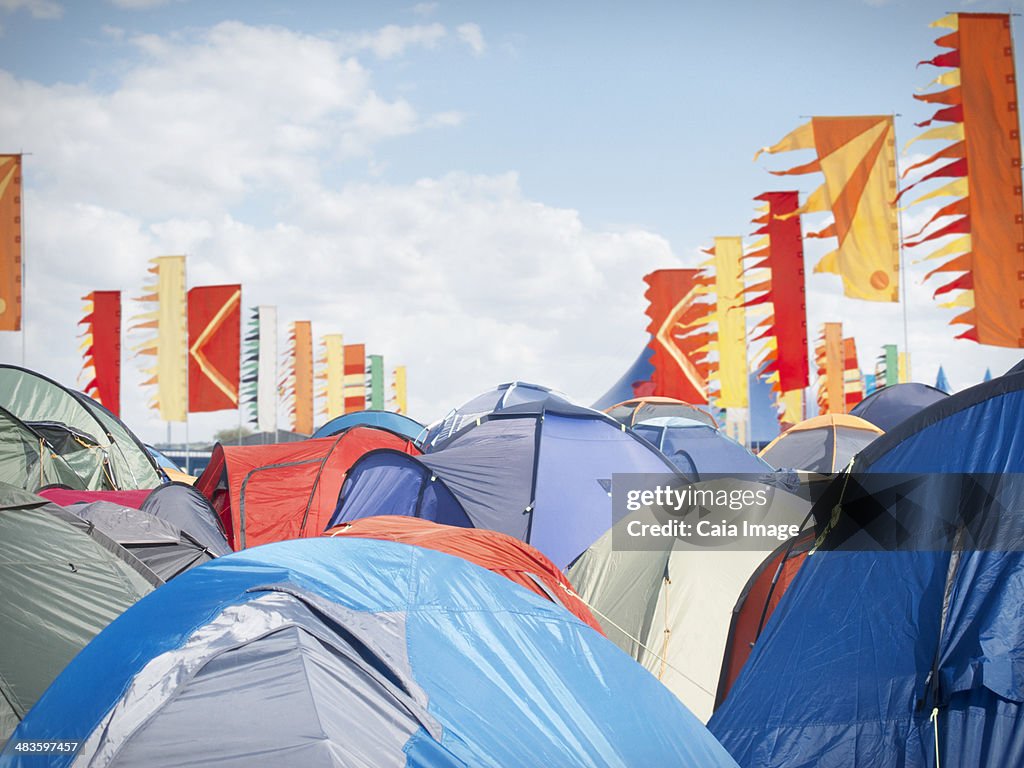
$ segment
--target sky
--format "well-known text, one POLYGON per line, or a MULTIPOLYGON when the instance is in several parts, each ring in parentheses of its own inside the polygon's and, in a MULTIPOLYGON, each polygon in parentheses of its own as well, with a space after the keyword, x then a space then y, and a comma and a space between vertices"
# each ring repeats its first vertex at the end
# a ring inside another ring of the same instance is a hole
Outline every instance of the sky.
MULTIPOLYGON (((186 253, 189 286, 241 282, 244 313, 259 303, 278 306, 283 346, 286 322, 311 319, 315 337, 336 332, 408 370, 410 416, 429 423, 478 392, 515 379, 545 384, 589 404, 617 380, 647 343, 643 276, 655 269, 696 266, 716 236, 750 235, 756 196, 769 190, 813 190, 821 176, 775 178, 767 172, 809 160, 797 154, 752 157, 813 115, 896 114, 897 145, 903 147, 933 110, 913 99, 940 71, 916 63, 939 53, 931 23, 949 11, 1018 12, 1023 2, 902 0, 638 2, 308 2, 157 0, 0 0, 0 152, 24 152, 25 334, 0 332, 0 361, 25 365, 70 386, 81 386, 80 298, 93 290, 122 290, 126 300, 141 295, 150 258, 186 253)), ((957 339, 947 322, 957 312, 940 309, 909 250, 906 306, 843 299, 838 277, 810 274, 818 246, 807 246, 809 328, 837 320, 857 339, 862 368, 870 373, 884 343, 902 343, 906 315, 913 379, 933 384, 941 364, 955 390, 1005 372, 1022 354, 957 339)), ((129 333, 124 342, 122 419, 146 441, 163 441, 169 432, 147 402, 140 360, 126 351, 143 338, 129 333)), ((190 416, 188 433, 194 441, 239 423, 236 411, 190 416)), ((915 232, 933 210, 922 204, 903 213, 904 232, 915 232)), ((930 149, 921 142, 899 158, 905 166, 930 149)), ((185 425, 174 424, 172 439, 184 439, 185 425)), ((142 309, 129 300, 125 317, 142 309)))

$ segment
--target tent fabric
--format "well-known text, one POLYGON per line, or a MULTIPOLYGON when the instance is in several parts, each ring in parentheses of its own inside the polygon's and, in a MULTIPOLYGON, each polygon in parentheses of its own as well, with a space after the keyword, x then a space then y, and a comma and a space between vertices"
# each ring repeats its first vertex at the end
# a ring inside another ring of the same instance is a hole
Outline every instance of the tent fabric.
POLYGON ((149 493, 142 502, 140 509, 157 517, 184 531, 203 547, 215 556, 223 556, 231 552, 222 524, 209 502, 198 490, 188 483, 171 482, 158 487, 149 493))
POLYGON ((42 498, 0 482, 0 660, 0 743, 7 737, 65 665, 109 622, 162 582, 136 558, 91 525, 42 498))
POLYGON ((908 418, 931 404, 948 397, 946 393, 934 387, 916 382, 912 383, 901 383, 879 389, 860 402, 850 411, 850 415, 864 419, 885 431, 889 431, 908 418))
POLYGON ((655 387, 653 380, 655 367, 651 361, 654 351, 650 345, 645 345, 634 361, 616 382, 600 397, 592 405, 593 409, 605 411, 616 404, 638 396, 649 395, 653 394, 655 387))
POLYGON ((108 486, 117 489, 152 488, 160 483, 160 477, 155 464, 135 437, 119 421, 103 408, 80 393, 76 393, 41 375, 16 366, 0 364, 0 391, 5 392, 5 402, 0 404, 24 422, 30 424, 49 422, 61 425, 72 433, 83 435, 99 456, 96 460, 105 466, 108 486))
POLYGON ((0 481, 33 492, 47 485, 58 484, 84 488, 89 486, 89 479, 78 474, 65 459, 49 443, 46 438, 5 409, 0 406, 0 481))
MULTIPOLYGON (((634 522, 646 523, 659 522, 645 509, 616 522, 616 527, 603 535, 568 568, 567 575, 583 600, 597 617, 608 637, 661 681, 702 721, 708 720, 714 708, 723 658, 728 645, 732 609, 751 575, 765 557, 764 551, 723 548, 710 549, 680 538, 664 536, 648 542, 648 548, 628 548, 627 528, 634 522)), ((766 488, 763 483, 741 479, 720 478, 702 483, 701 487, 735 490, 771 490, 771 504, 736 511, 737 518, 768 523, 801 525, 807 522, 810 503, 783 490, 766 488)))
POLYGON ((344 414, 328 421, 313 433, 312 438, 330 437, 354 426, 370 426, 385 429, 415 441, 425 431, 425 426, 407 416, 396 412, 367 410, 344 414))
POLYGON ((767 445, 758 455, 772 466, 779 469, 793 469, 826 474, 841 471, 853 457, 883 433, 881 429, 863 419, 847 414, 825 414, 808 419, 795 425, 767 445))
POLYGON ((629 399, 602 410, 612 418, 628 427, 634 427, 638 424, 655 418, 676 417, 686 418, 703 423, 717 430, 718 424, 713 415, 703 408, 671 398, 650 396, 629 399))
POLYGON ((633 431, 656 447, 685 475, 692 480, 698 481, 703 477, 716 474, 739 475, 761 475, 773 473, 774 468, 764 460, 751 453, 743 446, 714 427, 685 418, 673 417, 660 417, 647 420, 634 426, 633 431))
POLYGON ((677 474, 672 464, 652 446, 600 412, 556 403, 552 410, 529 402, 480 419, 480 424, 464 428, 442 447, 413 458, 380 455, 370 456, 352 468, 352 479, 345 484, 330 526, 380 514, 419 515, 445 524, 462 525, 462 516, 470 526, 498 531, 533 545, 561 569, 569 564, 611 526, 614 517, 609 493, 613 473, 646 473, 677 474), (426 489, 436 489, 430 510, 418 495, 426 489))
MULTIPOLYGON (((734 766, 734 762, 671 694, 599 635, 567 611, 470 562, 435 551, 388 541, 328 537, 276 543, 223 557, 183 575, 135 605, 83 650, 48 690, 14 734, 14 738, 81 740, 79 756, 55 755, 49 764, 155 765, 226 764, 425 766, 596 765, 734 766)), ((11 767, 34 764, 32 757, 8 751, 4 756, 11 767)))
MULTIPOLYGON (((775 766, 902 765, 1019 765, 1023 763, 1024 642, 1020 619, 1024 566, 1018 540, 997 537, 1005 545, 989 551, 881 550, 856 546, 889 530, 902 536, 956 513, 977 512, 976 501, 959 493, 943 493, 921 508, 902 493, 888 504, 876 530, 853 535, 839 551, 826 546, 808 557, 771 618, 732 691, 709 725, 741 765, 775 766), (937 728, 940 754, 934 754, 937 728)), ((1013 478, 1024 469, 1020 427, 1024 413, 1024 377, 1008 376, 974 387, 928 406, 860 453, 848 482, 885 481, 889 473, 914 473, 929 485, 949 483, 949 473, 994 473, 1007 480, 1006 513, 984 517, 999 537, 1019 526, 1020 488, 1013 478)), ((847 513, 839 496, 821 500, 822 511, 840 501, 840 526, 847 513)), ((832 485, 839 495, 843 476, 832 485)))
POLYGON ((334 437, 304 440, 296 442, 261 446, 215 446, 209 464, 194 486, 208 499, 220 519, 231 547, 238 550, 274 541, 321 535, 335 509, 347 471, 357 459, 369 451, 379 448, 390 448, 414 455, 420 451, 409 439, 385 430, 371 427, 354 427, 334 437))
POLYGON ((499 385, 494 389, 481 394, 448 413, 444 418, 427 426, 420 442, 426 452, 439 449, 461 431, 473 425, 483 418, 492 414, 510 411, 538 413, 547 410, 563 409, 567 411, 579 409, 568 396, 543 386, 524 382, 517 381, 499 385))
POLYGON ((492 531, 442 525, 428 520, 403 516, 377 516, 333 527, 324 532, 325 537, 352 536, 388 540, 429 548, 463 558, 500 575, 564 607, 584 622, 599 632, 604 632, 589 610, 572 589, 567 578, 538 550, 512 537, 492 531))
POLYGON ((135 556, 165 582, 190 569, 216 557, 191 536, 170 523, 142 510, 103 501, 82 504, 75 504, 67 508, 70 512, 92 524, 135 556))

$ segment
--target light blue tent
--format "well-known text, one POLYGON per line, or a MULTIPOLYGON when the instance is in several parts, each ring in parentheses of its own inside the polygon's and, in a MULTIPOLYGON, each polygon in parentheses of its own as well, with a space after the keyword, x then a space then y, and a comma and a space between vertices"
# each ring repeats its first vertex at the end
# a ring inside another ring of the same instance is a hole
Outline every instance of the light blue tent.
POLYGON ((1024 515, 1024 376, 1004 376, 938 401, 876 440, 856 457, 852 474, 838 477, 814 510, 826 535, 823 549, 810 555, 776 609, 730 694, 708 725, 742 766, 786 767, 867 765, 936 766, 1004 766, 1024 764, 1024 626, 1024 515))
POLYGON ((764 475, 774 473, 774 468, 762 459, 754 455, 739 443, 717 429, 691 419, 676 417, 662 417, 647 420, 634 426, 633 431, 656 447, 690 480, 697 481, 709 475, 764 475))
POLYGON ((357 426, 370 426, 387 430, 416 441, 426 427, 407 416, 396 412, 373 410, 365 410, 344 414, 332 419, 320 427, 313 433, 312 438, 328 437, 338 434, 347 429, 357 426))
POLYGON ((17 729, 11 741, 81 741, 79 754, 50 754, 42 764, 37 755, 6 749, 4 766, 68 766, 75 758, 83 764, 166 766, 195 765, 247 768, 254 765, 349 766, 736 766, 714 738, 655 678, 568 611, 492 572, 447 554, 398 543, 356 538, 320 538, 272 544, 220 558, 187 573, 147 597, 107 628, 65 669, 17 729))

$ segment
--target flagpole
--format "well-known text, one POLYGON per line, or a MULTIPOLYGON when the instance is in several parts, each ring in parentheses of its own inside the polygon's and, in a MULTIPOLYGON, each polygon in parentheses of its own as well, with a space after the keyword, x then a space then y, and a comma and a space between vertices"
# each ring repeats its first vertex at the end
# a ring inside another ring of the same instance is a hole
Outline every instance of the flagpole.
MULTIPOLYGON (((900 284, 905 360, 906 377, 908 382, 912 380, 911 367, 911 357, 909 343, 909 333, 907 284, 908 276, 905 264, 905 256, 903 240, 903 222, 902 207, 897 204, 897 218, 899 257, 900 284)), ((898 113, 893 113, 894 160, 896 173, 897 195, 899 191, 899 158, 898 145, 896 145, 896 116, 902 116, 898 113)))

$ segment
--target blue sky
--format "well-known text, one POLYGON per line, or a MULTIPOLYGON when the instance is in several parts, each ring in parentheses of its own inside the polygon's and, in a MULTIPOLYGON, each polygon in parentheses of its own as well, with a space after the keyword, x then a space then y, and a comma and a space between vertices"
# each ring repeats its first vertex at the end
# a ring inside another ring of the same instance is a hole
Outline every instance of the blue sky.
MULTIPOLYGON (((1006 12, 1007 2, 782 2, 692 3, 250 2, 0 0, 0 134, 4 151, 25 151, 28 322, 27 365, 73 384, 80 366, 74 327, 84 292, 116 288, 138 296, 149 257, 188 252, 190 284, 241 280, 244 304, 277 303, 283 320, 313 319, 315 334, 340 332, 409 367, 411 415, 429 422, 481 389, 512 378, 540 381, 590 402, 617 378, 645 343, 642 275, 656 268, 695 265, 715 235, 749 234, 755 195, 780 187, 810 191, 819 179, 799 178, 782 185, 766 171, 799 162, 799 156, 751 159, 811 115, 897 113, 898 143, 903 146, 930 111, 910 97, 937 73, 915 62, 935 55, 933 21, 951 10, 1006 12)), ((955 341, 914 266, 910 268, 909 319, 915 378, 932 383, 941 362, 956 389, 977 382, 987 366, 999 374, 1019 359, 1019 353, 955 341)), ((900 308, 841 299, 837 277, 812 276, 810 326, 837 319, 857 336, 863 368, 870 369, 883 343, 902 341, 900 308)), ((125 419, 147 439, 160 439, 165 429, 145 407, 135 360, 125 359, 125 419)), ((193 437, 235 422, 233 413, 193 417, 193 437)), ((21 362, 21 343, 16 334, 1 335, 0 359, 21 362)), ((906 213, 906 231, 929 215, 924 206, 906 213)))

